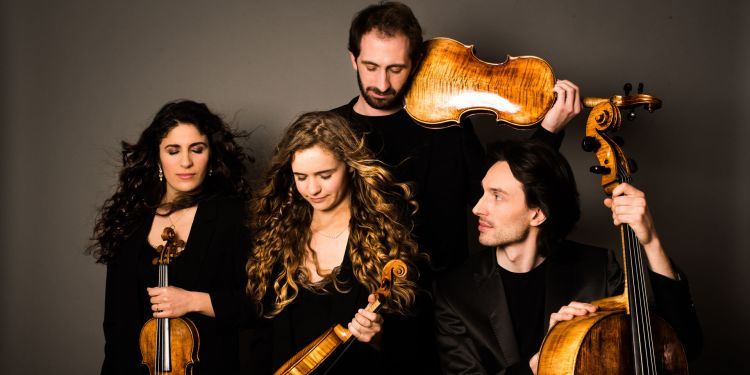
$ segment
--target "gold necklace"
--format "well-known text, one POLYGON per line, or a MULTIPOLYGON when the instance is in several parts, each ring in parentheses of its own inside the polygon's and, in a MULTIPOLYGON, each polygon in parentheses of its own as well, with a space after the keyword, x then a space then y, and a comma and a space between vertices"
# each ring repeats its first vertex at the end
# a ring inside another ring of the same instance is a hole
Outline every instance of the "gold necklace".
POLYGON ((313 232, 327 238, 332 239, 336 239, 341 236, 344 232, 347 232, 349 228, 347 227, 344 228, 344 229, 337 233, 333 235, 330 235, 320 231, 313 232))
POLYGON ((176 212, 173 212, 168 215, 167 214, 167 219, 168 219, 171 225, 171 228, 176 230, 176 223, 178 223, 184 216, 184 214, 179 216, 174 222, 172 219, 172 215, 176 212))

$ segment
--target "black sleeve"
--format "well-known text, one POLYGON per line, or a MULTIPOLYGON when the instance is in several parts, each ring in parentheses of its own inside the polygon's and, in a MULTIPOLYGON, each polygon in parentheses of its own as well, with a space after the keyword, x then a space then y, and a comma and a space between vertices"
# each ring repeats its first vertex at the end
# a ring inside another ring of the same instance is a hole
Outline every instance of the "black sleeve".
POLYGON ((474 344, 461 317, 456 313, 449 300, 441 291, 439 283, 435 283, 434 291, 435 301, 435 310, 434 308, 437 342, 441 365, 444 373, 449 374, 485 374, 486 372, 482 366, 479 354, 474 344))
POLYGON ((463 129, 462 136, 463 155, 466 173, 466 201, 469 206, 474 206, 482 195, 481 182, 487 170, 487 165, 486 158, 483 147, 476 134, 470 116, 462 124, 463 129))
MULTIPOLYGON (((681 276, 679 280, 671 279, 650 271, 649 275, 654 296, 655 311, 670 324, 680 339, 686 352, 688 359, 695 359, 702 352, 703 340, 702 331, 691 296, 687 279, 681 276)), ((679 272, 678 275, 683 276, 679 272)))
POLYGON ((249 236, 244 233, 238 233, 232 242, 231 249, 223 261, 223 281, 209 292, 218 327, 223 330, 238 330, 249 325, 255 312, 251 300, 245 293, 247 278, 245 271, 245 265, 247 261, 250 245, 249 236))
POLYGON ((139 334, 141 327, 137 283, 135 279, 136 269, 131 269, 120 259, 115 259, 108 264, 107 269, 105 295, 105 309, 103 327, 105 342, 105 355, 100 374, 148 374, 147 368, 140 365, 142 359, 139 350, 139 334))
POLYGON ((533 139, 538 140, 550 146, 554 149, 559 151, 564 137, 564 130, 558 133, 554 133, 550 132, 546 129, 541 126, 538 126, 530 138, 533 139))
POLYGON ((246 224, 246 216, 235 207, 229 210, 223 210, 232 218, 226 222, 231 227, 227 231, 223 244, 227 248, 221 261, 219 277, 220 279, 209 292, 210 299, 214 310, 216 322, 219 329, 225 332, 236 332, 253 324, 255 320, 256 310, 250 298, 246 295, 245 290, 247 282, 246 265, 251 249, 250 234, 246 224))

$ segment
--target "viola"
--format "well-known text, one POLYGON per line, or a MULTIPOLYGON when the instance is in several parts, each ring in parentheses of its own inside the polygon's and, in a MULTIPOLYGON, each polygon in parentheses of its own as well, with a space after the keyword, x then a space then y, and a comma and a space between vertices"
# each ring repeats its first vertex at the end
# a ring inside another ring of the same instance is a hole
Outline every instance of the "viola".
MULTIPOLYGON (((192 366, 199 361, 198 354, 200 341, 198 331, 194 323, 187 318, 152 318, 143 325, 140 335, 139 344, 142 356, 142 364, 147 366, 151 375, 161 375, 165 374, 180 375, 192 373, 192 366)), ((158 268, 158 287, 168 287, 168 267, 172 259, 179 255, 179 250, 185 246, 184 241, 178 239, 176 233, 172 227, 165 227, 161 235, 166 244, 156 247, 160 255, 152 261, 158 268)))
POLYGON ((405 97, 405 108, 409 115, 425 126, 431 128, 444 128, 459 123, 461 118, 466 115, 481 112, 495 113, 498 121, 505 122, 515 127, 526 127, 540 122, 554 103, 555 99, 554 87, 555 77, 550 66, 545 60, 533 56, 507 57, 505 62, 498 64, 482 61, 475 56, 473 47, 448 38, 435 38, 425 42, 425 55, 412 78, 411 85, 405 97))
MULTIPOLYGON (((355 341, 350 331, 338 324, 329 329, 297 353, 276 371, 273 375, 303 375, 313 373, 322 369, 325 362, 329 368, 335 364, 335 359, 344 354, 347 348, 355 341)), ((378 290, 374 292, 377 301, 367 305, 366 310, 372 312, 378 312, 390 295, 390 291, 395 279, 406 277, 407 271, 406 264, 400 260, 391 260, 384 266, 381 276, 381 282, 378 290)))
MULTIPOLYGON (((673 329, 662 319, 650 313, 642 256, 642 247, 631 227, 623 223, 620 227, 625 285, 624 294, 591 302, 599 308, 596 312, 558 323, 549 331, 543 342, 540 352, 538 374, 684 374, 688 373, 686 354, 673 329)), ((634 118, 633 108, 641 105, 651 112, 661 106, 661 100, 642 93, 642 84, 637 95, 627 96, 631 86, 626 84, 626 95, 603 99, 586 101, 586 105, 593 107, 586 124, 586 136, 583 141, 584 150, 595 153, 599 164, 591 168, 591 172, 601 175, 601 185, 608 196, 619 183, 630 183, 636 164, 626 156, 621 147, 622 141, 607 132, 618 130, 622 122, 621 108, 631 109, 629 118, 634 118)))

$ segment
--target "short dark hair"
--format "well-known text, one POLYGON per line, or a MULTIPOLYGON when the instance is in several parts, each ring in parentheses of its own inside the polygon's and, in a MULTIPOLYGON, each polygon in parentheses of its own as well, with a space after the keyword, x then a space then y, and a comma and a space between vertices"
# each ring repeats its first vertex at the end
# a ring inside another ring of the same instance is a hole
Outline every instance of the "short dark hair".
POLYGON ((360 53, 360 46, 362 37, 367 33, 374 29, 387 36, 392 37, 400 33, 406 36, 409 41, 409 54, 413 64, 421 58, 423 47, 422 29, 418 21, 409 7, 402 3, 398 2, 382 2, 378 4, 371 5, 359 12, 352 21, 349 34, 348 50, 357 58, 360 53))
POLYGON ((570 232, 580 218, 579 196, 572 170, 567 160, 557 151, 545 144, 535 140, 507 140, 490 145, 487 153, 491 165, 502 160, 507 162, 514 177, 522 183, 528 207, 540 208, 547 218, 540 227, 540 236, 539 241, 540 249, 544 252, 553 244, 564 239, 570 232))

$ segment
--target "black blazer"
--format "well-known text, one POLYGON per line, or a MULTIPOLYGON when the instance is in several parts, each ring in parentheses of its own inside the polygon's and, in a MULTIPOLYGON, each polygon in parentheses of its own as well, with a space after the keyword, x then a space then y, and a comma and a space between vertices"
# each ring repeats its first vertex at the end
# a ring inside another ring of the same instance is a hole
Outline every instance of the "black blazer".
MULTIPOLYGON (((490 374, 531 373, 528 365, 520 357, 494 249, 486 249, 473 256, 459 268, 437 281, 434 289, 437 336, 443 370, 449 374, 490 374)), ((588 302, 621 293, 623 289, 623 276, 613 252, 565 240, 560 246, 553 250, 547 260, 546 289, 544 314, 546 331, 550 314, 572 301, 588 302)), ((687 281, 682 276, 678 282, 649 271, 655 301, 653 306, 657 313, 671 324, 682 341, 689 358, 697 355, 702 345, 702 334, 688 288, 687 281)))
MULTIPOLYGON (((245 210, 241 201, 225 198, 215 198, 199 203, 186 247, 181 255, 172 262, 169 272, 169 284, 188 290, 209 293, 216 316, 212 318, 193 313, 187 315, 197 326, 200 338, 199 364, 195 368, 194 374, 235 373, 239 371, 238 343, 239 321, 245 312, 246 304, 244 289, 246 282, 244 267, 250 247, 249 235, 245 225, 245 210)), ((141 226, 123 245, 114 258, 107 266, 107 276, 105 298, 105 314, 103 326, 105 338, 105 358, 101 370, 101 374, 136 374, 147 373, 146 367, 141 365, 141 357, 138 343, 141 327, 152 316, 148 295, 145 288, 156 285, 156 267, 149 263, 156 253, 148 247, 147 237, 153 219, 149 216, 141 226)))
MULTIPOLYGON (((437 281, 435 287, 437 338, 443 370, 449 374, 501 374, 514 364, 527 365, 521 362, 500 273, 496 261, 494 249, 485 249, 473 256, 459 268, 437 281)), ((565 242, 561 251, 554 251, 547 259, 545 309, 544 316, 546 317, 571 301, 589 301, 614 294, 622 288, 622 273, 611 252, 571 242, 565 242)))

